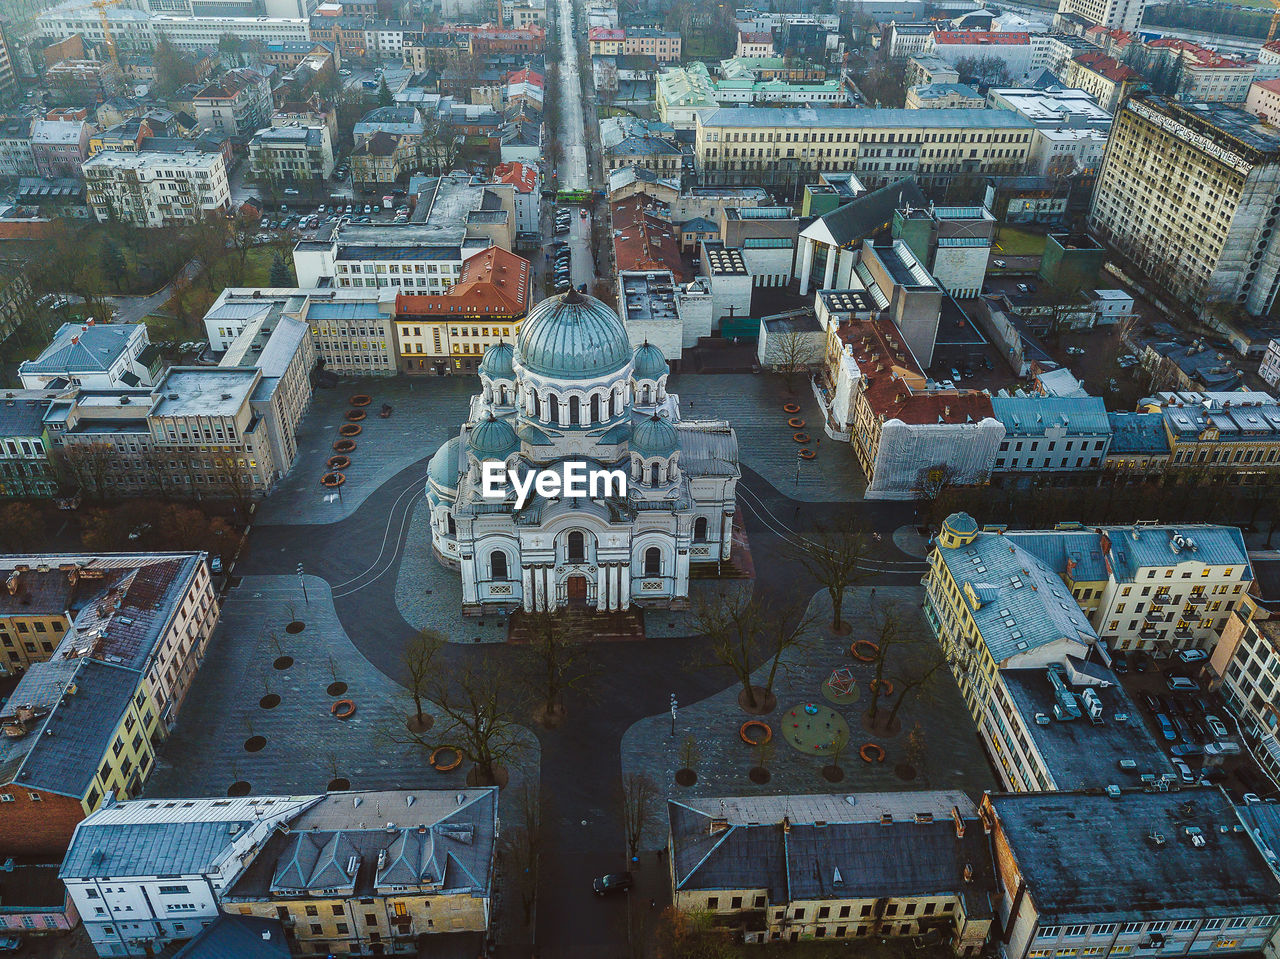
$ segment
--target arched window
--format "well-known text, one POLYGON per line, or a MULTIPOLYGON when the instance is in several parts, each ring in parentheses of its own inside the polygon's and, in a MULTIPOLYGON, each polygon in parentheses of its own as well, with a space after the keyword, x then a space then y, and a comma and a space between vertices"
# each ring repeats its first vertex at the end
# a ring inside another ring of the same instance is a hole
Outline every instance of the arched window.
POLYGON ((569 425, 579 425, 580 421, 580 398, 577 396, 570 396, 568 406, 569 425))
POLYGON ((447 530, 449 535, 454 535, 457 533, 455 520, 451 514, 447 514, 447 530))
POLYGON ((601 422, 602 418, 601 413, 601 402, 598 394, 592 394, 590 401, 590 419, 593 424, 597 424, 601 422))
POLYGON ((642 405, 648 405, 650 401, 650 388, 647 384, 643 389, 642 394, 642 399, 641 401, 642 405))
POLYGON ((583 532, 574 530, 568 534, 566 548, 568 562, 581 562, 585 561, 585 537, 583 532))
POLYGON ((661 576, 661 551, 657 546, 647 548, 644 555, 644 575, 647 577, 661 576))
POLYGON ((506 581, 508 577, 508 565, 506 553, 494 550, 491 554, 490 558, 491 572, 491 578, 495 581, 506 581))
POLYGON ((618 405, 619 397, 617 391, 611 391, 609 405, 611 418, 618 416, 618 405))
POLYGON ((706 541, 708 529, 708 520, 704 517, 699 517, 695 519, 694 530, 694 539, 697 541, 706 541))
POLYGON ((559 402, 558 397, 554 394, 550 394, 547 401, 548 410, 547 415, 548 422, 559 425, 559 402))
POLYGON ((657 486, 660 482, 660 465, 657 463, 653 463, 650 469, 650 485, 657 486))
POLYGON ((532 397, 533 401, 532 408, 532 413, 535 418, 541 418, 541 406, 539 394, 535 391, 532 391, 532 397))
POLYGON ((505 386, 499 386, 499 405, 503 406, 507 406, 507 395, 505 386))

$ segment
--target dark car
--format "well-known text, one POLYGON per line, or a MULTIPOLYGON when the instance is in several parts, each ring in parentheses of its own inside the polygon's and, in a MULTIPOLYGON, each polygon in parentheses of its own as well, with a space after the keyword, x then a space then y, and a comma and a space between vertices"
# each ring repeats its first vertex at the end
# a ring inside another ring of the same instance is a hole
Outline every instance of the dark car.
POLYGON ((1176 742, 1178 739, 1178 733, 1175 727, 1168 717, 1161 713, 1154 715, 1160 728, 1163 738, 1169 742, 1176 742))
POLYGON ((1123 652, 1115 652, 1111 654, 1111 667, 1114 672, 1118 674, 1123 674, 1128 673, 1129 667, 1127 658, 1123 652))
POLYGON ((1152 713, 1157 713, 1162 711, 1163 707, 1160 701, 1157 697, 1147 693, 1143 693, 1143 699, 1145 704, 1152 713))
POLYGON ((629 872, 609 874, 593 880, 593 892, 598 896, 605 896, 613 893, 630 890, 634 885, 633 875, 629 872))

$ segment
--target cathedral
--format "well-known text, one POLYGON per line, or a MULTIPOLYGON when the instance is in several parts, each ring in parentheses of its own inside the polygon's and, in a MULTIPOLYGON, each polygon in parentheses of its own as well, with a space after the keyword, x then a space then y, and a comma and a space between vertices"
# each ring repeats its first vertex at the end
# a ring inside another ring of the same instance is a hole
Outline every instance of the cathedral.
POLYGON ((573 291, 543 301, 528 313, 514 345, 502 342, 488 348, 479 366, 481 392, 472 397, 468 421, 431 457, 427 488, 434 553, 442 563, 461 572, 464 613, 476 614, 497 609, 543 611, 577 604, 601 611, 627 611, 631 606, 680 607, 688 603, 691 564, 718 565, 730 559, 739 468, 735 432, 725 420, 682 420, 678 397, 667 391, 669 369, 660 349, 647 343, 634 350, 619 316, 598 299, 573 291), (622 471, 627 482, 594 488, 595 498, 542 495, 574 465, 601 471, 622 471), (530 493, 520 506, 514 489, 485 496, 485 463, 497 464, 530 493))

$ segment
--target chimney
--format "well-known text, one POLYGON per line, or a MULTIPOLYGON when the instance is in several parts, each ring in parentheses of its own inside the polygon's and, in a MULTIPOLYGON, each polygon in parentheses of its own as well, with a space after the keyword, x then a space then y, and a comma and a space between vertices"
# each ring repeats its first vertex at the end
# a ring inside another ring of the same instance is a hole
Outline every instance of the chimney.
POLYGON ((965 834, 966 827, 958 806, 953 805, 951 812, 955 827, 956 837, 961 840, 965 834))

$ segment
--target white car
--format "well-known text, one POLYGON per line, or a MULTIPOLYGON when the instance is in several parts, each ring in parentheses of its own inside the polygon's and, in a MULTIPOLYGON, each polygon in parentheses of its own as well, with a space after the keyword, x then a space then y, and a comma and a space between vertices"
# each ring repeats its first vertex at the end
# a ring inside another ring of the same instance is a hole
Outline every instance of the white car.
POLYGON ((1205 715, 1205 722, 1214 736, 1219 740, 1226 739, 1230 736, 1229 731, 1221 719, 1213 715, 1205 715))
POLYGON ((1189 766, 1185 761, 1174 757, 1171 761, 1177 770, 1183 783, 1190 784, 1195 783, 1196 779, 1189 766))
POLYGON ((1186 649, 1180 650, 1177 654, 1179 659, 1184 663, 1195 663, 1205 661, 1208 657, 1208 653, 1200 649, 1186 649))
POLYGON ((1002 259, 994 259, 993 263, 995 267, 1003 269, 1007 266, 1006 262, 1002 259))
POLYGON ((1261 803, 1261 799, 1256 793, 1250 792, 1242 794, 1242 804, 1248 805, 1261 803))

